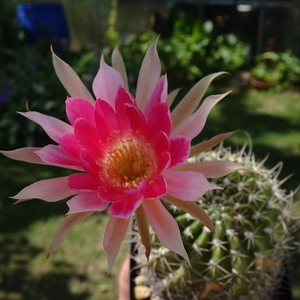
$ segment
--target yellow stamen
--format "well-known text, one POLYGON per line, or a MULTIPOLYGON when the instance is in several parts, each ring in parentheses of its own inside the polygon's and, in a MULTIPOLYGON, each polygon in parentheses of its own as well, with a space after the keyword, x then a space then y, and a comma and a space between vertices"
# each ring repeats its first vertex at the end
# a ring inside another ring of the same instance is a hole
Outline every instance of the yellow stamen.
POLYGON ((144 138, 135 138, 131 136, 127 136, 113 142, 112 143, 107 153, 105 158, 97 163, 101 166, 103 171, 101 175, 102 179, 106 181, 111 186, 122 191, 138 187, 140 183, 144 180, 150 181, 157 169, 157 162, 155 152, 149 143, 145 142, 144 138))

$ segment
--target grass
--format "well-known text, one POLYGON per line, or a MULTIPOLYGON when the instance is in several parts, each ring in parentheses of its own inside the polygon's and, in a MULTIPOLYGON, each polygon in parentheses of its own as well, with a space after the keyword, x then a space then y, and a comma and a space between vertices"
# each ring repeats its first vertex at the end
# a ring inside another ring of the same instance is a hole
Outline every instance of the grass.
MULTIPOLYGON (((47 248, 51 240, 53 233, 66 212, 67 208, 64 202, 52 203, 47 203, 37 200, 32 200, 16 205, 8 197, 15 194, 23 187, 37 180, 68 174, 64 170, 42 166, 33 166, 23 163, 17 162, 1 157, 0 162, 1 179, 0 184, 0 206, 1 210, 0 225, 0 300, 91 300, 102 299, 113 300, 117 299, 117 279, 121 264, 128 251, 129 246, 125 244, 111 273, 107 276, 107 269, 106 256, 102 246, 103 233, 108 219, 106 213, 97 213, 75 227, 68 236, 63 244, 50 258, 46 259, 47 248)), ((291 173, 295 174, 284 186, 289 189, 294 189, 299 185, 300 171, 300 125, 299 121, 300 109, 300 94, 296 92, 273 93, 251 90, 239 91, 235 91, 213 109, 207 123, 206 128, 198 138, 202 140, 219 133, 241 129, 224 143, 234 148, 242 146, 245 142, 252 143, 254 151, 258 157, 262 158, 269 154, 267 165, 272 168, 278 161, 285 161, 282 178, 291 173)), ((296 263, 293 272, 293 277, 300 273, 296 263)), ((294 289, 295 299, 300 299, 298 290, 294 289)), ((299 257, 294 258, 299 262, 299 257)))
MULTIPOLYGON (((300 109, 300 96, 299 92, 293 91, 278 93, 267 91, 258 91, 250 89, 248 90, 235 90, 217 105, 213 109, 208 119, 207 126, 198 139, 204 139, 221 132, 241 130, 225 141, 225 145, 229 145, 233 148, 240 147, 245 143, 252 145, 253 150, 257 157, 262 159, 268 155, 269 157, 266 163, 268 167, 274 166, 278 161, 284 161, 284 167, 282 171, 282 176, 294 175, 285 186, 289 189, 295 189, 300 183, 300 170, 298 166, 300 165, 300 125, 299 121, 300 109)), ((222 88, 222 92, 227 90, 222 88)))
POLYGON ((0 300, 39 300, 70 299, 75 300, 117 299, 118 292, 117 287, 118 272, 129 248, 128 244, 123 245, 116 263, 111 272, 107 275, 107 266, 106 255, 102 245, 103 236, 108 217, 105 213, 96 213, 75 227, 62 245, 50 258, 46 259, 46 253, 54 232, 67 210, 65 203, 47 203, 37 200, 33 200, 14 205, 12 200, 8 199, 8 196, 14 195, 20 188, 39 179, 65 175, 61 170, 38 166, 29 166, 25 163, 11 162, 1 157, 0 171, 2 175, 0 192, 1 196, 0 241, 0 300))

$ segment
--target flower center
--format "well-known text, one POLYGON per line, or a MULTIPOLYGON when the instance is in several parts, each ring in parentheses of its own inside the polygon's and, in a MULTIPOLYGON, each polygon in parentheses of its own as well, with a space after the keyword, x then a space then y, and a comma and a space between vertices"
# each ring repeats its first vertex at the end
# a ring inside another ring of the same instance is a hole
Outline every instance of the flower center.
POLYGON ((154 150, 149 143, 146 143, 143 138, 136 138, 129 136, 113 143, 109 149, 105 158, 102 162, 103 173, 102 174, 103 179, 111 186, 119 190, 123 191, 138 187, 143 180, 150 182, 157 169, 157 162, 154 150))

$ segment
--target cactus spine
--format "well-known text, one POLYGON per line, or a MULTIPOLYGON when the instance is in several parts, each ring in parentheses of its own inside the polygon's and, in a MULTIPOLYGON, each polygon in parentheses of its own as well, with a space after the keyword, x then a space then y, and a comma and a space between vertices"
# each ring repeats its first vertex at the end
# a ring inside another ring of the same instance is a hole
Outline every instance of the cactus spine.
POLYGON ((282 274, 282 264, 286 253, 293 245, 290 227, 292 219, 291 215, 293 200, 293 192, 288 194, 280 187, 282 182, 277 179, 282 167, 281 162, 270 170, 264 168, 263 162, 257 163, 253 154, 247 154, 245 148, 233 154, 229 149, 221 146, 216 150, 209 151, 191 159, 193 161, 231 160, 256 172, 249 172, 236 171, 222 178, 210 180, 224 189, 211 190, 198 200, 199 205, 205 210, 215 223, 215 233, 211 233, 202 223, 186 213, 174 207, 169 206, 170 211, 176 219, 180 228, 185 247, 190 257, 192 269, 176 254, 156 243, 154 237, 153 248, 149 261, 142 263, 141 276, 147 279, 146 283, 152 288, 152 300, 167 299, 206 299, 210 300, 219 299, 243 300, 248 299, 269 299, 282 274))

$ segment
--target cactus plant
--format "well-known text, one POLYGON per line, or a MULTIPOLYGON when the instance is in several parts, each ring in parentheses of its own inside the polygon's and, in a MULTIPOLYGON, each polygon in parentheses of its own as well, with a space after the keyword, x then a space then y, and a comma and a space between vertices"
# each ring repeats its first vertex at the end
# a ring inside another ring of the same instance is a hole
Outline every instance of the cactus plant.
POLYGON ((210 180, 224 189, 209 190, 197 203, 205 210, 215 223, 215 233, 211 233, 201 222, 175 207, 168 206, 171 213, 175 216, 180 228, 185 247, 190 257, 191 267, 174 253, 156 243, 153 234, 153 248, 149 261, 140 262, 138 255, 136 259, 142 264, 140 277, 144 278, 144 284, 150 286, 152 290, 152 299, 190 299, 229 299, 233 300, 254 299, 268 299, 282 276, 282 266, 286 253, 294 246, 290 228, 292 219, 291 214, 293 203, 293 192, 288 193, 280 187, 283 181, 279 181, 278 176, 282 167, 282 162, 269 170, 263 166, 264 161, 257 163, 253 153, 246 153, 246 147, 232 154, 231 149, 221 146, 214 150, 210 151, 190 159, 194 161, 228 160, 236 162, 255 172, 236 171, 224 177, 210 180))

